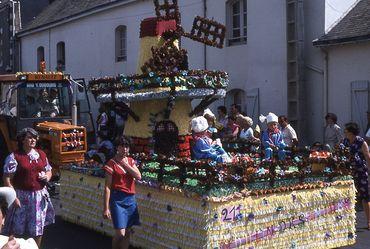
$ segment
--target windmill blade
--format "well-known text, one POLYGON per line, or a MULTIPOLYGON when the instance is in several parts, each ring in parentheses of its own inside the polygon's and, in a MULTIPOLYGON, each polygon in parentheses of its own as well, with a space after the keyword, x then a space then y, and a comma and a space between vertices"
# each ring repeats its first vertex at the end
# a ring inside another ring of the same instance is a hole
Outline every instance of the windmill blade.
POLYGON ((219 48, 223 48, 224 41, 226 32, 226 27, 223 25, 213 20, 212 20, 198 16, 196 16, 193 22, 193 26, 191 32, 189 33, 183 33, 183 36, 187 37, 193 40, 203 43, 207 45, 212 46, 219 48))
POLYGON ((154 0, 155 10, 156 15, 159 19, 166 20, 176 19, 178 26, 181 22, 181 16, 178 5, 178 0, 154 0))

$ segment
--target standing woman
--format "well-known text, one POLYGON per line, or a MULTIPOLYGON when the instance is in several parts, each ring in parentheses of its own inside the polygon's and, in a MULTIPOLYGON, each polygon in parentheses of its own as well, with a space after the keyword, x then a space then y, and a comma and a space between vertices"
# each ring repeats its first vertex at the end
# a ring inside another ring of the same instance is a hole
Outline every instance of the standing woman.
POLYGON ((117 154, 111 159, 110 159, 104 167, 106 174, 104 197, 104 207, 103 218, 113 219, 112 220, 115 231, 112 243, 112 249, 125 249, 129 248, 129 240, 130 232, 129 230, 132 226, 140 224, 138 210, 135 195, 135 180, 141 180, 141 174, 135 164, 133 158, 129 157, 129 149, 130 145, 128 140, 122 138, 117 141, 117 154))
POLYGON ((55 216, 53 207, 46 186, 52 175, 51 168, 46 155, 43 151, 35 148, 38 138, 38 132, 31 128, 23 128, 17 137, 18 145, 18 150, 12 153, 6 158, 4 168, 4 185, 15 189, 17 197, 12 205, 9 209, 5 219, 5 223, 3 232, 8 235, 13 235, 20 236, 24 235, 33 237, 40 248, 44 226, 54 223, 55 216))
POLYGON ((336 114, 332 113, 328 113, 325 117, 326 124, 325 128, 324 137, 324 144, 325 144, 329 145, 331 150, 335 149, 335 145, 339 144, 342 140, 343 139, 342 132, 340 127, 337 123, 337 118, 336 114))
POLYGON ((370 215, 369 217, 370 203, 368 185, 368 167, 370 164, 370 157, 369 150, 367 144, 364 139, 358 136, 360 129, 356 123, 347 123, 344 130, 345 138, 343 142, 346 147, 349 147, 352 156, 351 161, 354 171, 354 178, 355 184, 364 208, 367 220, 368 228, 370 231, 370 215))

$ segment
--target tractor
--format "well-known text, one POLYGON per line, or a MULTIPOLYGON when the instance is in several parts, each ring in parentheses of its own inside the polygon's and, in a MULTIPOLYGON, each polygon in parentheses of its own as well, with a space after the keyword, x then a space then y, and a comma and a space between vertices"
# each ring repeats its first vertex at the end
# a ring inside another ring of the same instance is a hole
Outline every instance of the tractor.
POLYGON ((19 131, 26 127, 34 127, 39 133, 38 147, 45 151, 52 166, 57 170, 60 166, 71 163, 78 163, 84 160, 84 155, 87 149, 86 129, 82 126, 71 125, 72 115, 72 87, 73 83, 69 75, 64 74, 61 72, 42 72, 22 72, 14 74, 0 75, 0 91, 2 102, 0 106, 0 152, 1 168, 2 168, 6 157, 9 153, 17 149, 17 143, 16 136, 19 131))

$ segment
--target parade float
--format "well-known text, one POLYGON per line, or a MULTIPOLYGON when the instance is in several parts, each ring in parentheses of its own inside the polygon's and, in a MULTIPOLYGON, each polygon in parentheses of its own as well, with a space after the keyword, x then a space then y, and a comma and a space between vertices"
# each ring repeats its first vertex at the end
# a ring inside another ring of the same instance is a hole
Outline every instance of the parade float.
MULTIPOLYGON (((186 37, 205 44, 221 48, 224 41, 225 27, 214 21, 199 17, 195 18, 191 32, 187 33, 181 26, 177 0, 167 1, 162 4, 155 0, 156 17, 143 20, 141 24, 140 39, 141 45, 137 75, 95 79, 90 82, 90 89, 99 102, 124 102, 130 114, 123 134, 132 139, 131 151, 143 175, 143 180, 137 183, 136 191, 142 226, 135 227, 131 239, 132 245, 143 248, 309 248, 333 248, 355 244, 355 201, 356 193, 350 171, 348 152, 342 149, 332 154, 326 153, 293 152, 287 161, 270 160, 265 161, 257 154, 234 154, 232 163, 225 164, 204 160, 193 160, 191 154, 192 141, 188 123, 214 101, 225 96, 228 80, 227 73, 219 71, 189 70, 186 51, 179 46, 179 38, 186 37), (195 99, 201 100, 193 109, 191 101, 195 99)), ((100 164, 87 162, 79 165, 74 164, 62 171, 60 201, 61 215, 64 219, 106 234, 113 234, 111 221, 102 219, 104 175, 100 164)))

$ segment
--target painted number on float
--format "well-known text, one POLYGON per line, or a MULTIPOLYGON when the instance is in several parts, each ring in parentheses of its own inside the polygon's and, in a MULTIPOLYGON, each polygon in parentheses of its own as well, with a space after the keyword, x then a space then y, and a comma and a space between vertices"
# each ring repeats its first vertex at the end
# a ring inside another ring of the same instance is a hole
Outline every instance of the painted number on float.
POLYGON ((240 213, 242 206, 240 205, 236 206, 233 206, 222 209, 221 216, 222 214, 221 220, 224 222, 233 221, 237 220, 237 218, 240 214, 240 213))

